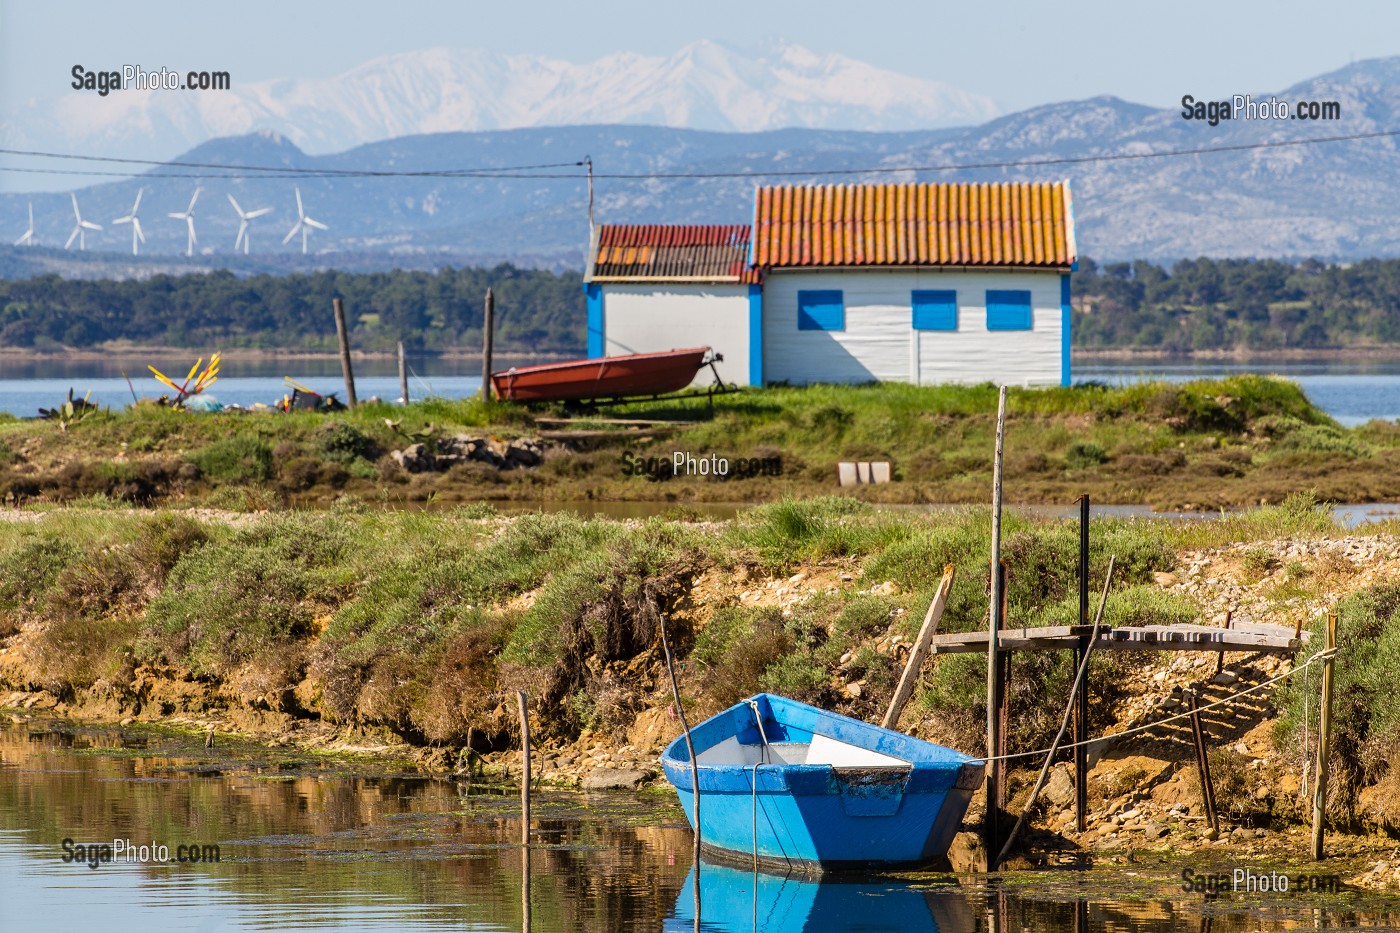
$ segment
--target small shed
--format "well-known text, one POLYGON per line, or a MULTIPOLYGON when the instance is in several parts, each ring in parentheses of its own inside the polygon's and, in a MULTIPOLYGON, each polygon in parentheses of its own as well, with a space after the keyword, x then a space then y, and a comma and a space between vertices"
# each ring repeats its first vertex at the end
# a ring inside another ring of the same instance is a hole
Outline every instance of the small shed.
POLYGON ((1070 274, 1077 260, 1069 182, 1056 183, 912 184, 760 187, 756 190, 750 264, 762 281, 761 328, 749 345, 750 358, 762 361, 752 381, 793 383, 891 381, 926 383, 993 381, 1013 385, 1070 384, 1070 274))
MULTIPOLYGON (((587 349, 589 358, 709 346, 724 357, 717 369, 724 381, 744 385, 761 384, 760 358, 752 354, 760 328, 761 295, 758 274, 749 264, 750 227, 746 225, 600 225, 594 229, 584 281, 587 309, 587 349)), ((705 384, 713 378, 706 368, 696 375, 696 383, 705 384)))

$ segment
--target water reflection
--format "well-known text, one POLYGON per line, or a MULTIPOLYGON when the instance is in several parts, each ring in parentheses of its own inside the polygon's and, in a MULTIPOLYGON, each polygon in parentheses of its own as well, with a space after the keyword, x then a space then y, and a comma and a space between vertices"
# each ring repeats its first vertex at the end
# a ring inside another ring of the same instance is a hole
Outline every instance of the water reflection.
MULTIPOLYGON (((811 931, 830 933, 952 933, 977 929, 974 899, 964 892, 923 889, 895 880, 838 880, 820 883, 809 879, 750 872, 704 861, 700 869, 701 923, 698 928, 706 933, 805 933, 811 931)), ((694 889, 696 872, 692 869, 677 897, 672 915, 662 929, 667 933, 690 933, 697 928, 694 922, 694 889)))

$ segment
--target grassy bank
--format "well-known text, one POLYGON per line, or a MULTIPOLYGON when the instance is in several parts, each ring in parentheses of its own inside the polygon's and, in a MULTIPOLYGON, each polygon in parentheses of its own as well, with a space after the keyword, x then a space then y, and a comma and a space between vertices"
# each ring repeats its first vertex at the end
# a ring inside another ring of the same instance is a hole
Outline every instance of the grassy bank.
MULTIPOLYGON (((139 504, 180 503, 244 509, 331 501, 347 493, 369 502, 395 504, 520 500, 616 500, 758 502, 833 492, 838 460, 890 460, 895 482, 859 490, 863 499, 893 502, 983 502, 990 484, 996 393, 991 385, 926 387, 880 384, 754 390, 704 401, 637 403, 559 425, 559 410, 530 410, 508 404, 431 400, 404 407, 372 404, 339 414, 193 414, 152 407, 98 412, 62 427, 55 421, 0 422, 0 493, 10 502, 70 501, 94 495, 139 504), (502 439, 546 435, 543 464, 505 471, 478 461, 442 462, 435 471, 409 472, 391 454, 418 445, 430 454, 449 449, 454 436, 464 434, 502 439), (715 455, 735 464, 728 478, 681 476, 659 479, 636 464, 670 464, 676 450, 702 458, 715 455), (739 460, 777 465, 740 477, 739 460), (655 422, 647 431, 617 420, 655 422)), ((1336 425, 1289 382, 1254 375, 1216 381, 1012 390, 1005 465, 1009 498, 1022 503, 1067 503, 1085 491, 1100 502, 1209 509, 1280 502, 1301 489, 1338 502, 1400 500, 1400 427, 1379 421, 1351 430, 1336 425)))

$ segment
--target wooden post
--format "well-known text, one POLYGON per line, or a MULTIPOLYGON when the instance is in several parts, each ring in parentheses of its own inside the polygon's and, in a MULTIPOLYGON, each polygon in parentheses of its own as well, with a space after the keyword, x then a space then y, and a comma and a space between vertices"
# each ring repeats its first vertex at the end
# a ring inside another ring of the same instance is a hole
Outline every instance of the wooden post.
MULTIPOLYGON (((1012 659, 1012 650, 999 648, 999 670, 997 688, 997 713, 998 721, 996 757, 1003 760, 1008 751, 1009 719, 1009 685, 1011 677, 1012 659)), ((996 788, 997 832, 1000 838, 1000 825, 1008 800, 1009 767, 1003 762, 998 769, 998 780, 996 788)), ((1005 561, 999 561, 1001 613, 1001 630, 1006 630, 1008 623, 1008 593, 1009 571, 1005 561)))
POLYGON ((410 402, 407 374, 406 358, 404 344, 402 340, 397 341, 397 352, 398 372, 400 391, 400 400, 402 404, 406 405, 410 402))
POLYGON ((1007 390, 1003 385, 999 392, 995 438, 990 569, 991 583, 989 619, 987 688, 987 734, 986 811, 984 831, 984 841, 988 854, 997 851, 998 816, 996 802, 996 790, 1000 784, 1001 761, 996 760, 997 750, 1001 746, 998 702, 1000 694, 1000 661, 998 649, 999 630, 1001 626, 1000 559, 1001 537, 1002 475, 1005 414, 1007 390))
POLYGON ((492 384, 491 379, 493 348, 494 316, 494 298, 492 289, 488 288, 485 295, 484 309, 482 372, 482 388, 481 397, 483 401, 490 401, 492 397, 492 384))
POLYGON ((1209 768, 1208 756, 1198 709, 1198 700, 1196 690, 1187 691, 1193 740, 1197 762, 1203 803, 1208 821, 1212 829, 1219 835, 1219 825, 1212 780, 1209 768))
POLYGON ((522 808, 521 847, 528 847, 531 815, 530 809, 531 751, 528 717, 527 695, 522 691, 517 692, 522 738, 521 803, 522 808))
POLYGON ((347 327, 343 300, 336 297, 333 301, 333 311, 337 332, 341 365, 345 385, 347 406, 353 408, 357 406, 357 401, 353 376, 347 327))
POLYGON ((522 888, 521 892, 522 908, 522 933, 532 933, 531 889, 531 875, 530 871, 531 853, 527 845, 521 848, 522 888))
MULTIPOLYGON (((1081 833, 1087 830, 1088 750, 1089 684, 1086 676, 1077 696, 1075 716, 1074 756, 1076 804, 1076 830, 1081 833)), ((1080 497, 1079 612, 1079 625, 1087 625, 1089 620, 1089 598, 1088 594, 1090 497, 1086 494, 1080 497)), ((1090 639, 1086 636, 1081 637, 1073 658, 1076 670, 1080 667, 1091 648, 1090 639)))
POLYGON ((1323 838, 1332 711, 1334 663, 1331 653, 1336 646, 1337 613, 1328 613, 1325 642, 1326 655, 1323 662, 1317 768, 1313 802, 1312 859, 1319 860, 1324 858, 1323 838))
MULTIPOLYGON (((1223 670, 1223 664, 1225 651, 1221 650, 1218 654, 1216 672, 1218 676, 1223 670)), ((1229 630, 1232 622, 1232 614, 1233 610, 1227 610, 1224 625, 1224 630, 1229 630)))
POLYGON ((935 634, 944 611, 955 573, 954 564, 947 564, 942 579, 919 632, 894 695, 891 700, 881 724, 883 728, 894 729, 900 715, 912 694, 915 683, 928 652, 930 639, 935 634))

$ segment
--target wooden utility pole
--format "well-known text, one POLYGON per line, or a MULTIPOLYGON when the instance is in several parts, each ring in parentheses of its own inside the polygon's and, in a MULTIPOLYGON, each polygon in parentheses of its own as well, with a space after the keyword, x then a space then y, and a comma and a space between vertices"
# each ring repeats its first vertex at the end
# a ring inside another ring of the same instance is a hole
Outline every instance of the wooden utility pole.
POLYGON ((400 395, 402 404, 406 405, 410 402, 409 394, 405 350, 403 340, 397 341, 397 352, 398 372, 400 391, 400 395))
POLYGON ((489 401, 492 397, 492 384, 491 379, 493 348, 494 314, 494 298, 492 289, 488 288, 485 295, 484 312, 484 327, 482 363, 482 388, 481 397, 483 401, 489 401))
POLYGON ((353 376, 347 327, 343 300, 336 297, 333 301, 333 309, 338 338, 340 358, 346 393, 346 400, 348 407, 353 408, 357 406, 357 401, 353 376))
POLYGON ((986 848, 989 854, 997 851, 998 821, 997 791, 1001 784, 1002 762, 995 759, 1001 744, 999 708, 1001 667, 998 646, 1002 604, 1000 563, 1002 495, 1002 475, 1005 415, 1007 389, 1003 385, 1000 389, 995 435, 990 574, 991 578, 989 620, 987 684, 987 734, 986 811, 984 832, 986 848))
POLYGON ((912 693, 923 663, 927 655, 931 638, 936 632, 946 604, 955 573, 953 564, 948 564, 933 601, 930 605, 907 662, 898 686, 881 723, 883 728, 894 729, 899 718, 912 693))
POLYGON ((1320 861, 1323 857, 1323 831, 1325 811, 1332 712, 1334 661, 1332 654, 1336 646, 1337 613, 1330 612, 1327 620, 1322 680, 1317 769, 1313 803, 1312 848, 1312 858, 1320 861))

